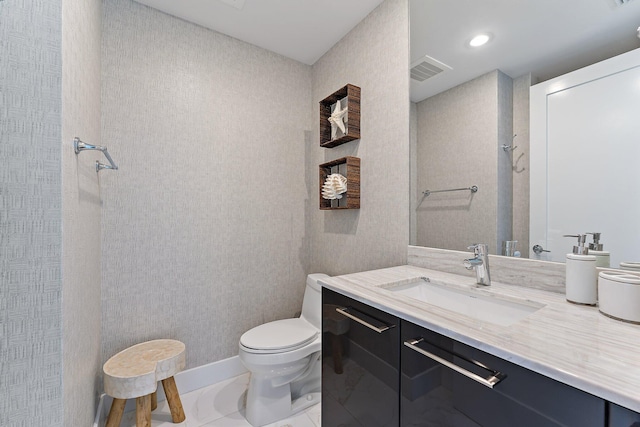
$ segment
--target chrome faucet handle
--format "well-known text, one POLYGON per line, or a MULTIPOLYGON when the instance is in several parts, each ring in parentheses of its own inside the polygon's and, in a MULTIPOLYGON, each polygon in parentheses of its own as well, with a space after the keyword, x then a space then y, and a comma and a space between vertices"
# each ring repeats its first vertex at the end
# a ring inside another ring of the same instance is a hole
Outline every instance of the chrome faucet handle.
POLYGON ((550 252, 550 250, 546 250, 540 245, 534 245, 532 249, 536 255, 539 255, 544 252, 550 252))
POLYGON ((482 265, 482 260, 476 256, 475 258, 469 259, 464 259, 463 262, 463 266, 468 270, 473 270, 476 266, 481 265, 482 265))
POLYGON ((477 244, 470 245, 467 249, 471 250, 477 255, 483 255, 488 253, 488 244, 479 243, 475 243, 477 244))
POLYGON ((475 269, 477 281, 478 284, 488 286, 491 284, 489 269, 489 249, 488 244, 478 243, 468 247, 469 250, 473 250, 474 257, 472 258, 463 260, 463 265, 467 270, 471 270, 475 269))
POLYGON ((476 254, 478 254, 479 248, 481 244, 476 244, 478 243, 474 244, 473 244, 467 247, 467 249, 472 251, 476 254))

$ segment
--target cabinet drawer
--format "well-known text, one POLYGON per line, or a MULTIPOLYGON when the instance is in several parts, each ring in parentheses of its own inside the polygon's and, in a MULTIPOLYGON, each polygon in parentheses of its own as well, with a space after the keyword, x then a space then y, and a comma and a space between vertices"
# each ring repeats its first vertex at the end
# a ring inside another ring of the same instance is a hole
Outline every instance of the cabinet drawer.
POLYGON ((640 414, 612 403, 608 403, 608 420, 606 426, 609 427, 636 427, 640 426, 640 414))
MULTIPOLYGON (((495 427, 524 427, 559 426, 602 427, 605 422, 605 401, 594 396, 484 352, 408 322, 402 322, 402 341, 423 337, 425 341, 425 350, 436 353, 444 359, 465 370, 472 371, 478 368, 464 359, 476 361, 507 376, 492 388, 486 386, 431 360, 425 359, 421 362, 425 372, 431 372, 431 377, 438 377, 437 386, 444 386, 450 394, 452 408, 464 415, 476 425, 495 427), (433 343, 439 347, 433 347, 426 343, 433 343)), ((402 362, 402 379, 418 378, 420 373, 410 349, 403 349, 402 362)), ((402 383, 403 406, 408 398, 406 384, 402 383)), ((411 389, 417 389, 415 383, 411 389)))
POLYGON ((323 307, 322 424, 329 426, 360 427, 399 427, 399 401, 398 397, 399 381, 399 318, 327 289, 323 289, 323 307), (342 366, 342 372, 336 368, 337 364, 342 366))

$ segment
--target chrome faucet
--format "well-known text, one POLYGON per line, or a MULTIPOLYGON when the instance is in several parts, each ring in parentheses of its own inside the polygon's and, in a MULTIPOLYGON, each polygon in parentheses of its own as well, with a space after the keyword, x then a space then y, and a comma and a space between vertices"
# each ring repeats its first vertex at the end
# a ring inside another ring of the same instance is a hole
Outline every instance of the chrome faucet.
POLYGON ((468 247, 469 250, 473 250, 474 258, 466 259, 464 261, 464 265, 467 270, 476 269, 477 284, 488 286, 491 284, 489 267, 488 252, 488 244, 475 244, 468 247))

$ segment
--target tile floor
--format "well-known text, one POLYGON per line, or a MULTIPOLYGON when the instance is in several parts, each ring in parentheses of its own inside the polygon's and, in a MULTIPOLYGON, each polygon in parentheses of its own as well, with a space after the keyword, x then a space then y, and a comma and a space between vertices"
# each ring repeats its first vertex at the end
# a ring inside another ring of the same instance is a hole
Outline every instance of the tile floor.
MULTIPOLYGON (((169 408, 166 401, 158 402, 158 408, 152 412, 152 427, 251 427, 244 417, 240 410, 249 378, 249 373, 224 381, 181 395, 181 399, 186 416, 186 420, 178 424, 172 424, 169 408)), ((321 412, 320 403, 287 419, 268 425, 268 427, 321 427, 321 412)), ((135 411, 125 413, 121 423, 122 427, 135 427, 135 411)))

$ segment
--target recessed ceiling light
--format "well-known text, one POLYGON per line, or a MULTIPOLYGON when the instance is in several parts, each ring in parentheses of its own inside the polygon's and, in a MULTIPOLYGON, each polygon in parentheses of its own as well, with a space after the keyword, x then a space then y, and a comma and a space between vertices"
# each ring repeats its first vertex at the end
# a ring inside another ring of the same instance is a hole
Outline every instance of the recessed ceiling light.
POLYGON ((478 47, 483 45, 487 43, 491 38, 492 37, 488 34, 480 34, 475 36, 469 41, 469 45, 472 47, 478 47))

